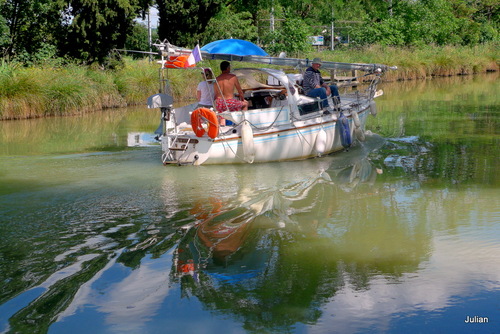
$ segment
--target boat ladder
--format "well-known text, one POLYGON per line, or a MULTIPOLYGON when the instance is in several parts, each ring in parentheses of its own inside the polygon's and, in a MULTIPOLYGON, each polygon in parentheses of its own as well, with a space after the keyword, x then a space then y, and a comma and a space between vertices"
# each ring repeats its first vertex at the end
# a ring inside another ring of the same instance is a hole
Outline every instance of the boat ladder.
POLYGON ((163 164, 176 164, 180 165, 185 164, 191 164, 195 161, 182 161, 183 156, 184 156, 189 145, 192 140, 191 138, 179 138, 179 136, 176 136, 169 145, 168 150, 164 153, 162 161, 163 161, 163 164), (182 154, 176 159, 174 155, 175 152, 182 152, 182 154))

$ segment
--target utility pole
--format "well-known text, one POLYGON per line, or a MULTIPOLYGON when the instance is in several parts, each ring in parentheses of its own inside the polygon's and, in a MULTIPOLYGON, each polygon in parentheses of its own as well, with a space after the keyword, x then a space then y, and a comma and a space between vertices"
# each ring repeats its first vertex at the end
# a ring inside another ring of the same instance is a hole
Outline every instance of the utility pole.
MULTIPOLYGON (((152 50, 152 39, 151 24, 150 13, 151 9, 149 6, 147 15, 148 19, 148 37, 149 51, 151 54, 152 50)), ((150 53, 149 58, 149 62, 153 61, 152 60, 152 56, 150 53)))
POLYGON ((271 32, 274 32, 274 9, 273 4, 271 8, 270 19, 270 28, 271 32))
POLYGON ((334 51, 334 43, 335 39, 334 32, 334 10, 332 5, 332 13, 331 30, 331 51, 334 51))

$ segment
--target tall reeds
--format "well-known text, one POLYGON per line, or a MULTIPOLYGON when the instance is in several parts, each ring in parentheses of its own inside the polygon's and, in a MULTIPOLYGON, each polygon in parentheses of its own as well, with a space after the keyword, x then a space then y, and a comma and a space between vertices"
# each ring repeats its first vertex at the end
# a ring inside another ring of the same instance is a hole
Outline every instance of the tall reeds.
POLYGON ((377 63, 398 66, 398 71, 391 71, 384 76, 384 80, 388 81, 420 79, 429 78, 435 76, 445 76, 460 75, 482 73, 489 71, 498 71, 500 68, 500 43, 490 43, 472 47, 464 46, 446 46, 442 47, 434 46, 425 46, 418 48, 398 48, 383 46, 373 46, 356 50, 348 49, 350 50, 340 49, 333 52, 329 51, 312 55, 315 56, 320 56, 325 60, 354 63, 377 63))
POLYGON ((74 65, 67 65, 63 67, 32 67, 26 68, 14 63, 7 64, 3 63, 0 68, 0 119, 15 119, 62 115, 79 114, 110 107, 126 106, 126 101, 118 92, 114 83, 114 77, 109 73, 92 70, 86 67, 74 65))
MULTIPOLYGON (((20 119, 47 116, 80 114, 101 109, 145 104, 147 97, 159 91, 158 73, 159 65, 155 62, 125 58, 123 67, 113 71, 75 65, 47 65, 36 67, 24 67, 20 64, 4 62, 0 63, 0 119, 20 119)), ((303 55, 308 58, 320 57, 324 60, 353 63, 377 63, 397 66, 399 70, 386 72, 384 81, 419 79, 435 76, 445 76, 471 74, 489 71, 498 71, 500 67, 500 43, 491 43, 472 47, 437 47, 427 46, 420 48, 399 48, 376 46, 360 49, 346 49, 338 48, 334 52, 326 51, 303 55)), ((197 83, 203 79, 199 70, 183 70, 173 69, 167 71, 174 101, 195 100, 197 83)), ((197 65, 212 68, 217 76, 220 72, 218 66, 220 62, 205 60, 197 65)))
POLYGON ((148 60, 133 60, 129 58, 125 58, 123 67, 113 73, 115 88, 124 99, 128 105, 145 104, 148 96, 157 92, 158 90, 158 71, 159 65, 153 62, 149 62, 148 60))

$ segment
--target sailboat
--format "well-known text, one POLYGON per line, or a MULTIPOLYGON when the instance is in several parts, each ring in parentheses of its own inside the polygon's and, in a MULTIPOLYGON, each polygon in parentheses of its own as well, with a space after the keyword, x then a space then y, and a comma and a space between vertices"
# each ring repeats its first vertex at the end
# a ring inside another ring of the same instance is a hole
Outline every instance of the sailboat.
POLYGON ((164 165, 240 164, 307 159, 346 150, 357 141, 365 141, 365 125, 369 115, 376 115, 375 98, 384 93, 377 88, 383 74, 394 67, 378 64, 343 63, 322 61, 322 70, 356 71, 363 74, 352 79, 362 79, 366 86, 352 90, 345 89, 340 95, 340 103, 335 103, 329 96, 326 104, 320 99, 304 95, 301 85, 302 71, 311 65, 312 60, 269 56, 255 44, 247 41, 230 39, 210 43, 198 50, 200 58, 243 63, 247 66, 255 63, 261 66, 233 68, 231 73, 237 76, 249 106, 247 110, 218 112, 212 108, 199 108, 198 102, 174 108, 174 100, 170 92, 169 81, 166 74, 168 68, 176 67, 180 70, 201 69, 189 63, 189 57, 193 57, 193 50, 176 47, 165 41, 155 45, 161 54, 160 83, 160 93, 148 97, 148 108, 159 108, 161 115, 161 123, 158 137, 161 142, 162 152, 161 160, 164 165), (288 73, 283 69, 294 69, 298 73, 288 73), (274 68, 262 68, 262 64, 272 65, 274 68))

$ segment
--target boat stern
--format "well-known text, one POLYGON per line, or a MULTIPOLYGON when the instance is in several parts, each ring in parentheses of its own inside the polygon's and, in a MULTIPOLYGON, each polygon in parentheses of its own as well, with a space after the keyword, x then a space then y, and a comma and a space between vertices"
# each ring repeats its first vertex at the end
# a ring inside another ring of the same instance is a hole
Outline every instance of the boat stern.
POLYGON ((209 158, 209 154, 208 153, 213 142, 213 140, 209 138, 200 138, 189 135, 179 135, 167 135, 162 137, 162 163, 165 165, 173 164, 178 165, 200 165, 209 158))

